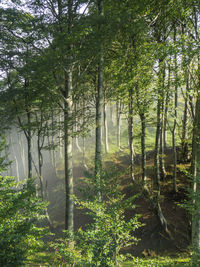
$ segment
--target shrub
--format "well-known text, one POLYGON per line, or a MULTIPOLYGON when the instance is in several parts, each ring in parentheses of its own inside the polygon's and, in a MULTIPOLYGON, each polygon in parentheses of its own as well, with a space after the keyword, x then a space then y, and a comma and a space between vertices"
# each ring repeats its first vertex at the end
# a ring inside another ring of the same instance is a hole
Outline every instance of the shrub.
POLYGON ((138 214, 126 221, 125 214, 125 210, 133 207, 134 197, 126 199, 124 194, 120 193, 118 179, 114 179, 105 173, 101 178, 101 182, 96 183, 95 179, 91 179, 87 180, 88 187, 85 189, 86 197, 85 199, 79 199, 74 197, 76 205, 81 209, 86 210, 86 213, 91 216, 93 222, 86 226, 86 230, 80 229, 74 233, 73 242, 74 247, 69 245, 73 243, 69 235, 65 238, 65 240, 53 245, 56 250, 56 258, 69 266, 83 266, 116 266, 119 261, 124 261, 126 256, 119 253, 122 249, 136 243, 137 239, 134 237, 133 233, 141 224, 138 219, 138 214), (99 199, 98 194, 96 194, 100 190, 102 195, 102 199, 100 202, 99 199))
POLYGON ((34 185, 33 180, 24 181, 23 183, 17 183, 14 177, 6 177, 0 176, 0 246, 0 266, 23 266, 28 255, 40 250, 44 243, 40 240, 46 232, 46 230, 37 226, 37 221, 44 217, 44 212, 43 211, 46 205, 46 204, 36 197, 34 185))

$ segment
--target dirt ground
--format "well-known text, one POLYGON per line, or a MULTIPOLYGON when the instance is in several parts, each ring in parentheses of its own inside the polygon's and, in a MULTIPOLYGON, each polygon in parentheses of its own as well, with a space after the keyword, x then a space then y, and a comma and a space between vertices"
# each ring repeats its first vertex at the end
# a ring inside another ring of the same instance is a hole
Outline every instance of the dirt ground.
MULTIPOLYGON (((163 230, 155 213, 150 201, 142 194, 135 200, 136 209, 127 211, 126 215, 127 219, 131 217, 135 214, 141 214, 141 220, 144 225, 141 229, 140 227, 135 234, 140 240, 137 245, 128 249, 131 254, 135 256, 143 256, 168 255, 172 256, 178 253, 187 252, 190 241, 190 228, 191 222, 190 217, 183 207, 179 206, 187 199, 187 188, 189 184, 188 180, 184 173, 178 170, 177 179, 178 192, 174 194, 173 189, 172 173, 173 169, 171 152, 170 149, 165 157, 166 178, 161 183, 161 207, 165 218, 168 224, 168 234, 163 230)), ((64 205, 65 201, 63 172, 61 169, 57 174, 57 180, 48 178, 48 193, 50 202, 49 213, 54 225, 54 231, 58 237, 60 236, 64 227, 64 205)), ((139 186, 141 177, 140 168, 140 160, 139 156, 136 157, 135 164, 136 176, 135 174, 136 183, 134 184, 130 181, 128 173, 129 157, 120 153, 116 153, 111 160, 104 163, 104 168, 109 168, 114 164, 120 172, 120 182, 123 186, 123 190, 127 197, 137 194, 141 191, 139 186)), ((79 194, 78 187, 82 186, 82 181, 84 178, 84 168, 78 165, 74 167, 75 187, 75 193, 79 194)), ((76 209, 74 221, 76 230, 91 221, 89 217, 85 216, 82 211, 76 209)), ((151 182, 153 178, 153 152, 148 152, 147 157, 147 177, 149 188, 151 187, 151 182)))

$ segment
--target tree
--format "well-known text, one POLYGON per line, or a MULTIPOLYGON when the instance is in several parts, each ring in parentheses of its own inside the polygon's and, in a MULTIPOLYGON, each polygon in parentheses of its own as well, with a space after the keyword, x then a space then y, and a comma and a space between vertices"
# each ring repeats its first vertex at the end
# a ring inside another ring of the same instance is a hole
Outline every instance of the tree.
MULTIPOLYGON (((42 202, 41 199, 36 197, 35 190, 34 181, 30 178, 22 183, 17 183, 14 177, 2 176, 1 174, 0 179, 0 200, 1 204, 0 209, 0 232, 1 236, 0 245, 0 264, 3 266, 12 266, 17 265, 21 266, 25 264, 27 257, 39 251, 45 250, 43 244, 42 238, 49 232, 43 228, 37 227, 40 220, 44 219, 43 212, 46 206, 46 203, 42 202)), ((5 156, 0 158, 0 172, 2 172, 5 168, 5 156)), ((1 153, 5 143, 1 134, 1 153)))

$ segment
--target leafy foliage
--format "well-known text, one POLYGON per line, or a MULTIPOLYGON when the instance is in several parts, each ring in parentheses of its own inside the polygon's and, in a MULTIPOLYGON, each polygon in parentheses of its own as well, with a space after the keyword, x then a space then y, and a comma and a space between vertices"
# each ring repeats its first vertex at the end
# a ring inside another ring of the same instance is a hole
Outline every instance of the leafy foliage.
POLYGON ((71 266, 76 263, 83 264, 91 264, 91 266, 115 266, 118 261, 123 261, 127 258, 119 253, 121 250, 137 242, 137 238, 132 234, 137 228, 142 226, 138 219, 138 215, 133 216, 131 219, 127 220, 124 215, 125 210, 133 206, 134 197, 126 199, 124 195, 120 192, 116 177, 112 179, 109 175, 105 174, 101 178, 101 185, 93 179, 87 179, 88 185, 85 190, 87 197, 81 200, 74 197, 76 205, 81 209, 83 209, 92 219, 92 223, 86 226, 86 229, 79 229, 74 235, 74 239, 68 234, 65 240, 53 245, 56 250, 56 258, 59 262, 67 262, 71 266), (103 196, 100 202, 96 193, 100 188, 103 196), (69 245, 74 241, 74 247, 69 245))
POLYGON ((43 243, 40 239, 45 235, 46 230, 37 226, 38 220, 44 217, 42 214, 46 204, 39 199, 35 195, 35 190, 33 180, 29 180, 24 182, 20 184, 15 181, 14 177, 2 177, 1 175, 0 180, 0 237, 1 235, 0 244, 0 266, 23 266, 28 255, 28 254, 39 251, 43 248, 43 243))

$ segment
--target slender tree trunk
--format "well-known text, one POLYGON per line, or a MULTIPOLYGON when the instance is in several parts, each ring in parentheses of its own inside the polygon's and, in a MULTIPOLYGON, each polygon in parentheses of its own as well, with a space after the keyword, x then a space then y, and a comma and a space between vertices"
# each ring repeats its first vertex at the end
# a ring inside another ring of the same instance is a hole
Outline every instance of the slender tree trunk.
POLYGON ((154 161, 155 175, 154 187, 156 190, 156 195, 154 200, 154 204, 155 210, 161 225, 166 232, 167 232, 167 222, 162 212, 162 210, 160 204, 160 193, 161 189, 160 182, 160 170, 159 166, 160 160, 159 154, 160 152, 159 143, 161 136, 161 113, 162 101, 163 101, 160 96, 164 95, 163 94, 162 90, 164 90, 163 85, 163 77, 164 79, 163 70, 163 61, 159 59, 159 66, 158 85, 158 91, 157 110, 157 125, 156 130, 155 149, 155 157, 154 161))
POLYGON ((108 137, 108 129, 107 114, 107 106, 105 102, 104 103, 104 136, 105 152, 107 153, 109 152, 109 148, 108 137))
POLYGON ((156 130, 155 147, 155 157, 154 161, 155 175, 155 179, 154 183, 160 192, 160 181, 159 160, 159 150, 160 152, 159 146, 160 134, 162 133, 160 132, 161 126, 161 118, 160 120, 161 113, 160 115, 161 110, 161 106, 160 101, 161 101, 158 97, 157 104, 157 123, 156 130))
MULTIPOLYGON (((101 181, 102 161, 102 145, 101 141, 102 137, 102 132, 103 112, 103 79, 104 67, 104 63, 103 46, 102 39, 101 37, 100 43, 100 47, 98 69, 98 83, 97 87, 96 104, 96 138, 95 159, 95 174, 96 180, 99 185, 98 196, 100 202, 102 197, 102 195, 101 197, 100 186, 101 181)), ((98 9, 98 13, 99 17, 103 17, 103 0, 99 0, 97 1, 98 9)), ((99 25, 99 33, 101 30, 102 25, 99 25)))
POLYGON ((188 159, 188 147, 187 136, 188 128, 187 130, 188 120, 188 96, 187 92, 189 91, 189 87, 188 72, 186 75, 186 93, 184 109, 183 119, 182 130, 181 145, 181 149, 182 159, 185 163, 188 159))
POLYGON ((15 158, 16 170, 16 176, 19 183, 19 176, 20 178, 19 171, 19 166, 18 161, 16 156, 15 154, 15 158))
POLYGON ((162 79, 162 85, 160 93, 161 93, 161 108, 160 113, 161 111, 160 118, 160 153, 159 157, 160 165, 160 179, 163 181, 166 175, 165 167, 164 154, 164 119, 165 100, 165 64, 163 61, 162 72, 161 71, 162 79))
MULTIPOLYGON (((77 119, 75 122, 75 144, 77 149, 81 154, 82 152, 82 150, 80 146, 79 145, 78 135, 77 134, 78 130, 77 119)), ((77 112, 77 104, 74 104, 75 108, 75 115, 77 112)))
POLYGON ((9 157, 10 156, 9 153, 10 152, 9 150, 11 147, 12 145, 13 147, 12 136, 10 131, 9 133, 9 147, 8 151, 9 151, 8 153, 8 161, 10 161, 11 159, 11 162, 9 170, 9 176, 14 176, 15 175, 13 171, 13 168, 12 159, 9 157))
POLYGON ((26 134, 27 141, 28 153, 28 178, 32 178, 32 139, 30 126, 31 122, 31 116, 29 110, 27 113, 28 124, 28 128, 26 134))
POLYGON ((57 177, 56 159, 55 144, 55 133, 54 135, 55 129, 55 118, 53 110, 53 106, 51 109, 52 109, 51 116, 51 132, 52 130, 51 139, 51 143, 53 147, 52 151, 51 149, 52 155, 52 164, 55 171, 57 177))
POLYGON ((82 152, 82 150, 80 146, 79 145, 79 141, 78 136, 75 136, 75 142, 77 149, 81 154, 82 152))
MULTIPOLYGON (((74 227, 74 203, 72 195, 74 194, 73 168, 72 157, 72 148, 73 144, 72 135, 72 115, 73 107, 72 92, 73 88, 72 81, 72 68, 73 68, 72 64, 71 49, 71 45, 69 45, 68 51, 68 55, 66 59, 65 80, 65 88, 64 119, 64 127, 65 131, 64 136, 64 143, 65 165, 65 184, 66 196, 65 219, 65 229, 73 233, 74 227)), ((71 33, 72 21, 72 16, 73 0, 68 0, 68 27, 67 32, 70 36, 71 33)))
POLYGON ((161 113, 161 120, 160 137, 160 153, 159 157, 160 165, 160 179, 163 181, 165 179, 166 173, 165 169, 164 150, 164 126, 163 128, 164 124, 164 115, 163 117, 164 109, 164 100, 161 106, 162 107, 161 110, 162 110, 161 113))
POLYGON ((141 126, 141 149, 142 159, 141 163, 142 167, 142 180, 144 186, 146 183, 146 146, 145 142, 146 138, 146 121, 145 114, 143 113, 140 114, 141 126))
POLYGON ((182 157, 183 161, 187 161, 188 157, 188 150, 187 133, 188 117, 188 100, 187 96, 185 100, 184 111, 183 119, 182 134, 182 141, 181 145, 182 149, 182 157))
POLYGON ((117 101, 116 104, 116 112, 117 124, 116 122, 117 126, 117 142, 118 150, 121 151, 121 144, 120 140, 121 134, 121 105, 119 101, 117 101))
POLYGON ((164 114, 164 118, 163 131, 163 138, 164 152, 164 154, 167 148, 167 127, 168 113, 168 109, 169 97, 169 93, 167 90, 165 104, 164 114))
POLYGON ((58 133, 59 143, 59 155, 60 159, 63 159, 63 145, 62 136, 62 132, 61 128, 63 127, 61 127, 62 121, 61 114, 59 114, 59 129, 58 133))
POLYGON ((112 129, 115 125, 115 121, 114 110, 113 105, 111 105, 110 110, 110 118, 112 129))
MULTIPOLYGON (((32 142, 31 125, 31 115, 28 107, 26 106, 27 125, 28 125, 27 129, 22 131, 24 132, 26 138, 27 144, 28 165, 28 178, 32 178, 32 142)), ((22 129, 24 128, 22 122, 21 123, 21 118, 18 116, 17 116, 19 124, 19 125, 22 129)))
POLYGON ((38 169, 39 173, 40 189, 42 199, 44 199, 44 194, 43 179, 42 172, 43 158, 41 150, 40 139, 40 134, 38 134, 37 138, 37 142, 38 158, 38 169))
POLYGON ((52 145, 50 140, 50 136, 49 133, 47 138, 49 150, 50 161, 53 168, 54 168, 54 159, 53 155, 52 148, 51 149, 52 145))
POLYGON ((22 162, 24 177, 26 177, 26 169, 25 158, 24 143, 22 139, 22 137, 21 133, 18 133, 18 140, 20 148, 21 162, 22 162))
POLYGON ((66 201, 65 222, 65 229, 71 231, 75 230, 74 229, 74 217, 73 219, 74 211, 74 205, 72 196, 74 192, 73 185, 73 176, 72 155, 72 127, 71 123, 72 115, 72 70, 70 66, 69 65, 66 74, 66 98, 64 116, 65 137, 64 142, 65 140, 65 148, 64 146, 65 154, 65 181, 66 197, 66 201))
MULTIPOLYGON (((192 228, 192 245, 194 250, 194 254, 198 257, 198 261, 199 263, 200 253, 200 199, 199 197, 200 193, 200 107, 200 57, 198 57, 198 84, 196 90, 197 95, 196 98, 196 103, 195 110, 193 136, 192 159, 192 163, 193 171, 192 169, 193 179, 193 202, 194 206, 193 207, 192 228)), ((194 6, 194 18, 195 18, 194 22, 194 27, 195 31, 196 39, 199 40, 198 27, 198 17, 196 8, 194 6)))
POLYGON ((168 83, 167 87, 168 87, 167 89, 165 101, 165 105, 164 116, 163 135, 164 151, 165 152, 167 148, 167 128, 168 112, 168 104, 170 100, 170 95, 169 93, 171 85, 171 68, 170 64, 171 64, 169 61, 168 72, 168 83))
POLYGON ((134 155, 133 138, 133 90, 132 88, 129 92, 129 109, 128 126, 129 141, 129 145, 130 161, 130 177, 133 182, 134 182, 134 155))
POLYGON ((10 142, 11 146, 10 144, 11 151, 11 155, 14 157, 15 161, 15 166, 16 172, 14 172, 14 176, 16 176, 19 183, 19 176, 20 178, 19 173, 19 166, 16 154, 16 149, 14 149, 13 140, 12 141, 12 137, 10 134, 10 142))
MULTIPOLYGON (((86 150, 85 144, 86 138, 85 134, 83 134, 82 139, 82 163, 85 169, 87 170, 88 168, 86 162, 86 158, 85 154, 86 150)), ((85 116, 84 112, 86 109, 84 95, 83 97, 82 108, 83 112, 82 117, 83 115, 83 126, 85 129, 85 116)))
MULTIPOLYGON (((194 178, 194 184, 193 188, 195 197, 193 202, 194 206, 194 211, 192 221, 192 244, 199 256, 200 252, 200 211, 199 207, 200 203, 199 197, 200 191, 200 108, 199 110, 200 104, 200 93, 198 92, 195 111, 194 129, 193 138, 193 148, 192 153, 193 165, 192 163, 193 168, 192 173, 194 178)), ((200 82, 199 84, 199 89, 200 87, 200 82)))
MULTIPOLYGON (((177 65, 177 57, 175 54, 174 63, 175 78, 174 93, 174 122, 172 134, 173 153, 173 163, 174 167, 173 172, 173 188, 174 192, 177 192, 177 159, 176 142, 176 138, 175 140, 176 135, 177 117, 178 98, 178 93, 177 76, 177 70, 178 72, 177 65)), ((174 42, 176 42, 176 29, 174 29, 174 42)))
POLYGON ((83 136, 82 139, 83 148, 82 151, 82 164, 87 171, 88 168, 86 163, 85 150, 85 136, 83 136))

